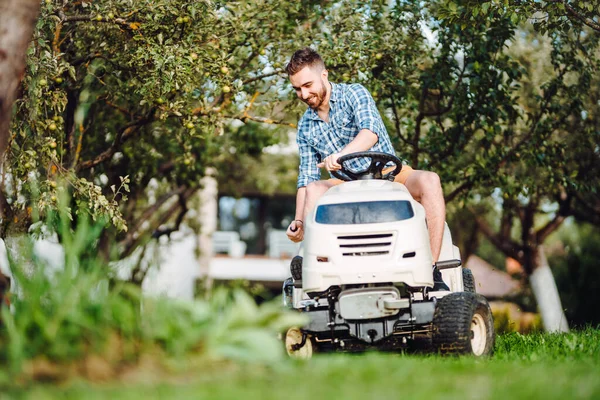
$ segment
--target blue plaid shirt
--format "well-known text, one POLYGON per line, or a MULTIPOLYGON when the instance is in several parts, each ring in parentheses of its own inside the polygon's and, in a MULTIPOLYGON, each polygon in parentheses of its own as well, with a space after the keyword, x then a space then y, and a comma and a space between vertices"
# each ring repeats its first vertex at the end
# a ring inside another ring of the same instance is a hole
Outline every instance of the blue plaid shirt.
MULTIPOLYGON (((300 120, 298 126, 297 143, 299 147, 300 161, 299 174, 297 184, 298 188, 306 186, 311 182, 320 180, 321 174, 317 164, 333 153, 338 153, 355 138, 362 129, 368 129, 378 135, 378 142, 368 151, 376 151, 396 155, 391 142, 375 103, 369 92, 361 84, 339 84, 331 83, 332 89, 330 99, 329 123, 324 122, 313 109, 309 108, 300 120)), ((354 172, 366 169, 371 161, 365 157, 346 162, 345 166, 354 172)))

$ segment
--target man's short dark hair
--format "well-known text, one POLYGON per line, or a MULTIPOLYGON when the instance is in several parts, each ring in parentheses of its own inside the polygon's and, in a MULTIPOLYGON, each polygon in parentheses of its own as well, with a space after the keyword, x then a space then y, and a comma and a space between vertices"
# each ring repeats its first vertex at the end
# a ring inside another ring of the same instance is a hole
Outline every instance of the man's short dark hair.
POLYGON ((306 67, 316 67, 321 69, 325 69, 324 63, 320 55, 314 50, 308 47, 304 48, 296 51, 292 56, 289 62, 286 67, 286 71, 290 77, 291 76, 294 75, 301 70, 306 67))

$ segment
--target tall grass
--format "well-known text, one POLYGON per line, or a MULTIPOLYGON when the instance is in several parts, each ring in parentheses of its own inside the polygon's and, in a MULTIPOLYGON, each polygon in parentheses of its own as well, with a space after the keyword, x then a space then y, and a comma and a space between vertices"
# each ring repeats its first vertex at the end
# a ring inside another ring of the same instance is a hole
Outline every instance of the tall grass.
POLYGON ((538 361, 549 360, 577 360, 593 358, 600 360, 600 328, 587 327, 581 330, 574 330, 568 333, 545 333, 539 332, 527 334, 515 333, 507 333, 497 337, 494 359, 522 360, 538 361))
POLYGON ((146 356, 162 359, 194 356, 203 359, 228 359, 262 361, 271 361, 283 356, 283 348, 276 335, 288 327, 302 322, 296 314, 288 314, 277 301, 258 306, 250 296, 241 290, 218 290, 207 300, 184 302, 163 297, 155 298, 143 298, 139 287, 116 280, 108 266, 89 250, 95 248, 102 226, 98 223, 92 223, 82 213, 74 229, 66 213, 61 211, 55 216, 64 251, 64 268, 53 268, 33 253, 33 241, 28 238, 18 260, 10 258, 10 265, 16 286, 11 308, 3 307, 1 311, 0 344, 0 363, 9 367, 0 372, 0 385, 6 385, 17 377, 24 379, 60 379, 75 374, 88 374, 101 369, 106 377, 114 376, 126 366, 130 367, 146 356))

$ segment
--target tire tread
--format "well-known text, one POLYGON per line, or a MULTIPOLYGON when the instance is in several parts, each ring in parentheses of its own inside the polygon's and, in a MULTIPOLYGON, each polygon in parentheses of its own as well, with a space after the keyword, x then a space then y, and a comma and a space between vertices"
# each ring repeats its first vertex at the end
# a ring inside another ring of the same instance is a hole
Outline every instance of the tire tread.
POLYGON ((482 314, 486 322, 488 335, 485 354, 490 356, 493 352, 495 337, 492 315, 488 302, 483 296, 469 292, 456 292, 445 296, 438 301, 434 314, 433 321, 433 330, 432 341, 434 349, 443 354, 472 354, 471 341, 471 322, 474 314, 478 312, 482 314))
POLYGON ((467 268, 463 268, 462 271, 463 281, 464 291, 467 292, 476 293, 476 284, 475 279, 471 270, 467 268))

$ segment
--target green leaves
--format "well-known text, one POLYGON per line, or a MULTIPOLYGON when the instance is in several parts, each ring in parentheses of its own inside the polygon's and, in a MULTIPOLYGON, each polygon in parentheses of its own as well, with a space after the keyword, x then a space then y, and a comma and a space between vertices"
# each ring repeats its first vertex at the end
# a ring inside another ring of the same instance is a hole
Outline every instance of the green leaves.
MULTIPOLYGON (((142 226, 151 231, 167 221, 144 224, 136 220, 148 206, 147 189, 152 180, 160 182, 162 192, 169 192, 184 185, 192 190, 197 188, 206 168, 217 164, 225 146, 238 156, 247 153, 257 157, 264 146, 272 145, 282 135, 274 129, 267 135, 249 130, 242 142, 222 135, 230 121, 254 121, 271 126, 295 124, 296 115, 283 111, 289 101, 289 91, 279 73, 290 54, 305 33, 297 20, 316 21, 317 17, 294 2, 283 3, 271 1, 230 3, 165 1, 133 3, 127 0, 105 3, 82 3, 44 7, 37 25, 36 39, 30 47, 23 95, 17 105, 12 131, 19 139, 11 144, 8 168, 15 180, 24 184, 10 187, 6 195, 13 207, 7 221, 20 220, 25 224, 28 204, 17 199, 29 199, 33 190, 40 191, 41 210, 55 203, 58 194, 51 182, 66 179, 76 201, 87 206, 93 218, 107 218, 119 232, 142 226), (122 176, 133 176, 127 196, 116 192, 122 176), (126 207, 128 197, 135 203, 126 207)), ((149 232, 131 232, 141 237, 149 232)))
MULTIPOLYGON (((488 24, 500 18, 508 17, 514 25, 528 20, 533 22, 537 30, 542 33, 552 30, 568 31, 574 26, 584 26, 600 34, 600 27, 598 20, 600 9, 594 1, 554 1, 550 2, 534 1, 519 2, 499 1, 488 1, 482 2, 467 0, 462 2, 471 14, 461 13, 450 13, 459 19, 450 19, 454 22, 459 21, 464 24, 473 24, 483 23, 488 24)), ((456 3, 448 2, 448 10, 456 3)))
POLYGON ((482 3, 480 8, 475 7, 473 10, 481 10, 481 12, 483 15, 487 15, 490 9, 491 3, 492 2, 486 2, 482 3))
POLYGON ((279 300, 257 305, 252 297, 243 291, 216 290, 210 300, 182 301, 166 298, 143 298, 139 287, 117 280, 92 248, 102 229, 102 224, 92 223, 84 215, 73 225, 66 210, 61 207, 57 220, 57 234, 63 238, 63 257, 57 265, 51 265, 33 253, 33 241, 25 237, 18 243, 11 240, 8 253, 14 285, 18 288, 12 298, 12 310, 0 305, 2 328, 0 332, 0 360, 10 367, 11 376, 29 378, 24 366, 42 362, 51 366, 48 379, 60 379, 69 369, 65 366, 84 365, 91 358, 95 357, 105 363, 108 369, 117 371, 124 364, 134 363, 144 355, 151 355, 173 359, 192 357, 203 359, 226 359, 258 363, 275 361, 283 356, 283 346, 277 335, 290 327, 305 324, 303 316, 283 308, 279 300))

